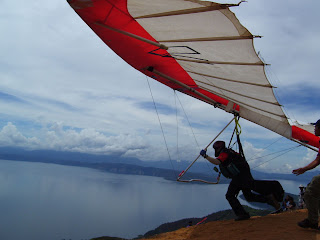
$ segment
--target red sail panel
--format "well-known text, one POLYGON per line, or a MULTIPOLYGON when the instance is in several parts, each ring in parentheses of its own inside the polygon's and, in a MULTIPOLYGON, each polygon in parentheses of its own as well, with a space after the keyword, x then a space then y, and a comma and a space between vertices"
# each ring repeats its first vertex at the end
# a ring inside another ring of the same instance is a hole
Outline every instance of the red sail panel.
POLYGON ((292 126, 292 138, 293 138, 301 142, 304 142, 309 145, 312 146, 319 148, 320 147, 319 144, 320 138, 309 132, 296 126, 292 126))
POLYGON ((164 50, 150 44, 133 38, 98 25, 95 23, 101 23, 110 27, 131 33, 152 41, 157 42, 128 12, 126 0, 91 0, 88 4, 84 4, 85 1, 75 0, 68 0, 69 4, 73 7, 76 12, 99 37, 107 45, 118 55, 125 61, 133 67, 148 76, 176 90, 179 90, 198 99, 203 100, 199 96, 188 90, 183 89, 178 85, 171 82, 146 70, 149 67, 153 67, 159 71, 189 86, 212 99, 214 101, 226 106, 229 101, 202 89, 198 88, 197 85, 189 75, 166 50, 164 50), (156 52, 156 54, 151 53, 156 52))

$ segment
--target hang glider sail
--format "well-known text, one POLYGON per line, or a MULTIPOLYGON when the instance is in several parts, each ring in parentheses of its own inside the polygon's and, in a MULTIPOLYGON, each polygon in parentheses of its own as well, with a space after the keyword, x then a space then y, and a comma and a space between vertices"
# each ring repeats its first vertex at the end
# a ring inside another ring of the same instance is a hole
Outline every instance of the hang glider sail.
POLYGON ((133 67, 148 76, 166 85, 171 88, 189 95, 223 110, 237 115, 277 133, 289 139, 318 148, 320 139, 312 133, 312 129, 307 126, 299 126, 291 125, 274 95, 272 86, 265 75, 265 65, 258 56, 253 45, 254 36, 242 25, 230 9, 241 4, 221 4, 207 1, 193 0, 67 0, 70 5, 82 19, 101 39, 108 46, 124 60, 133 67))

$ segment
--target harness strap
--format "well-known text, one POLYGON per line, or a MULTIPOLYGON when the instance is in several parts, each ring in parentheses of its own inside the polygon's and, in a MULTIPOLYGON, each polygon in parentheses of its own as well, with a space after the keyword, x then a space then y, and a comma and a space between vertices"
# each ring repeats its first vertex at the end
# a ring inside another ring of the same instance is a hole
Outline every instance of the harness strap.
POLYGON ((237 141, 239 148, 239 153, 245 160, 245 156, 242 145, 240 138, 241 131, 241 127, 239 123, 239 121, 240 117, 235 117, 235 131, 236 133, 237 141))

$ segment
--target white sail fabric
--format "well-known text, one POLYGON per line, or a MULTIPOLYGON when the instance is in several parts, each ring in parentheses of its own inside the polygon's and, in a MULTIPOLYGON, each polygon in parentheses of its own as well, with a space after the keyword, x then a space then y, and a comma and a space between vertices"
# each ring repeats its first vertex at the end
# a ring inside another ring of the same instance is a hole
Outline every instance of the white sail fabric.
POLYGON ((274 95, 273 90, 264 72, 264 64, 258 56, 253 46, 253 37, 249 31, 243 27, 233 13, 224 5, 206 1, 190 0, 128 0, 128 11, 151 36, 161 43, 168 47, 168 51, 178 62, 192 78, 200 88, 212 93, 240 106, 240 116, 291 139, 291 127, 280 105, 274 95))

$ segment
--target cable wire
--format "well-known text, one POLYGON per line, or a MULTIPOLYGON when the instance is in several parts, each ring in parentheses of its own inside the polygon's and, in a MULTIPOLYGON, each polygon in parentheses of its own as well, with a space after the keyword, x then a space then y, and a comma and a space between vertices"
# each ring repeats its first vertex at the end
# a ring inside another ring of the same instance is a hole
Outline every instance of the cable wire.
MULTIPOLYGON (((272 161, 277 158, 297 148, 302 146, 303 145, 299 145, 297 146, 296 146, 286 149, 276 152, 277 153, 282 152, 284 153, 278 155, 271 159, 267 161, 265 161, 250 169, 254 169, 271 161, 272 161)), ((275 153, 271 153, 273 154, 268 154, 270 155, 275 154, 275 153)))
POLYGON ((149 81, 148 77, 146 77, 148 85, 153 102, 154 106, 158 119, 162 133, 164 141, 169 158, 173 171, 173 172, 175 176, 176 179, 177 177, 177 176, 172 160, 168 146, 164 132, 163 128, 159 115, 158 111, 154 98, 151 87, 149 81))

